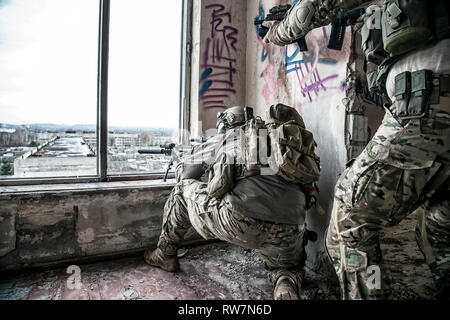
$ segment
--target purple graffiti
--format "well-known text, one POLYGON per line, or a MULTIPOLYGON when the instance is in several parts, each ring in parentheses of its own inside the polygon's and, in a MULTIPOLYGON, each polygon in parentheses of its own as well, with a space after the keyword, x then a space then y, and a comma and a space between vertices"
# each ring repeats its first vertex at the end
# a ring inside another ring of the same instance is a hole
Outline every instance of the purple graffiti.
POLYGON ((325 85, 326 82, 340 77, 336 74, 332 75, 326 77, 326 78, 322 79, 318 70, 312 63, 309 68, 308 63, 304 64, 306 73, 303 69, 302 66, 299 62, 296 66, 296 73, 297 79, 299 83, 303 97, 308 96, 310 102, 314 101, 313 100, 311 93, 314 93, 316 97, 318 96, 320 91, 326 91, 333 88, 327 88, 325 85), (302 77, 299 76, 301 72, 302 77), (308 85, 308 80, 310 82, 308 85))
POLYGON ((230 12, 226 10, 224 5, 220 4, 212 4, 205 7, 211 10, 211 31, 210 35, 205 42, 205 49, 203 53, 202 74, 200 78, 200 88, 199 95, 202 104, 205 109, 217 108, 226 109, 225 101, 233 94, 237 94, 234 88, 234 75, 237 71, 235 66, 237 50, 236 46, 237 42, 238 30, 231 25, 232 21, 232 17, 230 12))
POLYGON ((260 77, 265 82, 261 92, 268 106, 278 99, 280 89, 287 92, 286 85, 286 80, 280 76, 280 71, 284 71, 287 76, 295 74, 300 90, 300 95, 304 98, 296 102, 297 109, 301 111, 304 103, 311 103, 315 99, 319 97, 323 97, 325 92, 331 93, 344 90, 342 86, 330 85, 330 82, 335 82, 340 76, 334 73, 325 77, 321 74, 319 66, 323 65, 330 66, 338 65, 339 61, 344 61, 346 55, 328 50, 327 46, 329 39, 326 27, 322 27, 321 34, 315 35, 311 33, 307 37, 309 52, 301 52, 295 45, 291 45, 289 52, 286 46, 282 52, 284 56, 284 61, 278 58, 281 52, 274 50, 273 46, 265 44, 258 35, 258 41, 262 46, 261 63, 266 62, 260 77))

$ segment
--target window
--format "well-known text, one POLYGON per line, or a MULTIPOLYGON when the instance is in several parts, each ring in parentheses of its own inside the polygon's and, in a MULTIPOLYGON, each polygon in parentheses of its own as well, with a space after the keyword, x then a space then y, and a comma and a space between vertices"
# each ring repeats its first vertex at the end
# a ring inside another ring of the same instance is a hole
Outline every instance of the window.
POLYGON ((0 0, 0 155, 1 161, 0 174, 1 178, 13 177, 20 178, 75 176, 97 175, 97 162, 95 157, 97 86, 98 31, 99 1, 85 0, 74 1, 48 0, 18 0, 6 1, 0 0))
POLYGON ((159 172, 163 171, 170 160, 163 155, 142 155, 137 152, 139 148, 148 147, 177 142, 179 119, 179 99, 181 36, 182 1, 164 1, 128 0, 126 1, 113 1, 111 5, 109 73, 108 126, 108 171, 112 174, 159 172))
POLYGON ((142 0, 0 0, 0 184, 52 182, 58 181, 105 180, 111 176, 137 174, 162 173, 170 159, 162 155, 139 155, 139 148, 177 141, 180 115, 180 73, 183 0, 168 3, 142 0))

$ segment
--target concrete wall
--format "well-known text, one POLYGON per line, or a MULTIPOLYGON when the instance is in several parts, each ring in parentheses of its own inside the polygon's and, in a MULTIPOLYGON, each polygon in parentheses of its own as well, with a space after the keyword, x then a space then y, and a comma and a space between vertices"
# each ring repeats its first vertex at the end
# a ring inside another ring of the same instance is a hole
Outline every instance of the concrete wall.
POLYGON ((214 134, 217 113, 232 105, 241 105, 245 103, 246 87, 246 23, 247 1, 229 0, 225 1, 211 0, 194 0, 193 13, 193 36, 191 102, 192 109, 191 113, 192 135, 197 136, 202 132, 212 129, 214 134))
MULTIPOLYGON (((135 182, 129 183, 85 184, 72 189, 61 190, 62 186, 38 186, 25 188, 21 187, 5 187, 0 189, 0 271, 16 269, 32 266, 41 266, 63 261, 78 261, 83 258, 113 255, 121 253, 142 250, 148 247, 155 247, 161 230, 163 206, 170 192, 171 184, 159 185, 159 182, 135 182)), ((193 231, 186 239, 199 239, 193 231)))

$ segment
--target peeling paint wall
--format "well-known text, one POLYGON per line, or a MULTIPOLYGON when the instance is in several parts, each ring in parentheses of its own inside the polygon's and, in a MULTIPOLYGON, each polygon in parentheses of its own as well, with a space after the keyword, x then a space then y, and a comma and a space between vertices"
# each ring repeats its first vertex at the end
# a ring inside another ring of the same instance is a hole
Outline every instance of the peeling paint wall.
MULTIPOLYGON (((170 186, 153 186, 145 188, 135 188, 131 186, 125 189, 58 192, 0 195, 0 271, 15 269, 28 266, 38 266, 60 261, 73 260, 85 257, 92 257, 112 255, 129 251, 135 251, 150 247, 155 247, 160 233, 162 220, 163 208, 170 191, 170 186)), ((187 239, 199 238, 196 234, 192 232, 187 239)))

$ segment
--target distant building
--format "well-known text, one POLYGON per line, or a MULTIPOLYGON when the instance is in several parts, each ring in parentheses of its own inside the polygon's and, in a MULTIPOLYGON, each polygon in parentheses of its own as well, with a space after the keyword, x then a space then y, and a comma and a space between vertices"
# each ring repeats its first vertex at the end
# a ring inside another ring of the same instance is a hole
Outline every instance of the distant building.
MULTIPOLYGON (((29 147, 12 146, 0 147, 0 161, 5 162, 4 167, 13 167, 10 178, 39 178, 97 176, 97 133, 93 131, 76 131, 72 130, 57 131, 41 130, 37 132, 30 132, 26 129, 21 129, 0 128, 0 140, 6 144, 11 143, 15 145, 21 144, 29 147)), ((154 146, 170 143, 176 143, 177 137, 159 135, 149 131, 143 131, 138 133, 116 132, 110 132, 108 138, 108 173, 113 174, 142 174, 160 172, 164 172, 171 158, 163 155, 143 155, 138 153, 139 147, 154 146)))
POLYGON ((0 135, 0 146, 7 147, 15 147, 26 146, 32 141, 36 141, 37 137, 36 133, 29 131, 25 129, 17 129, 1 128, 0 135))
POLYGON ((110 134, 110 135, 113 139, 113 146, 118 147, 134 146, 138 146, 138 147, 142 145, 141 142, 140 136, 137 134, 110 134))
POLYGON ((14 164, 14 177, 21 178, 46 177, 54 177, 71 176, 75 177, 82 176, 93 176, 97 174, 97 159, 94 153, 86 143, 82 137, 67 136, 58 138, 42 148, 38 148, 26 155, 15 159, 14 164))

